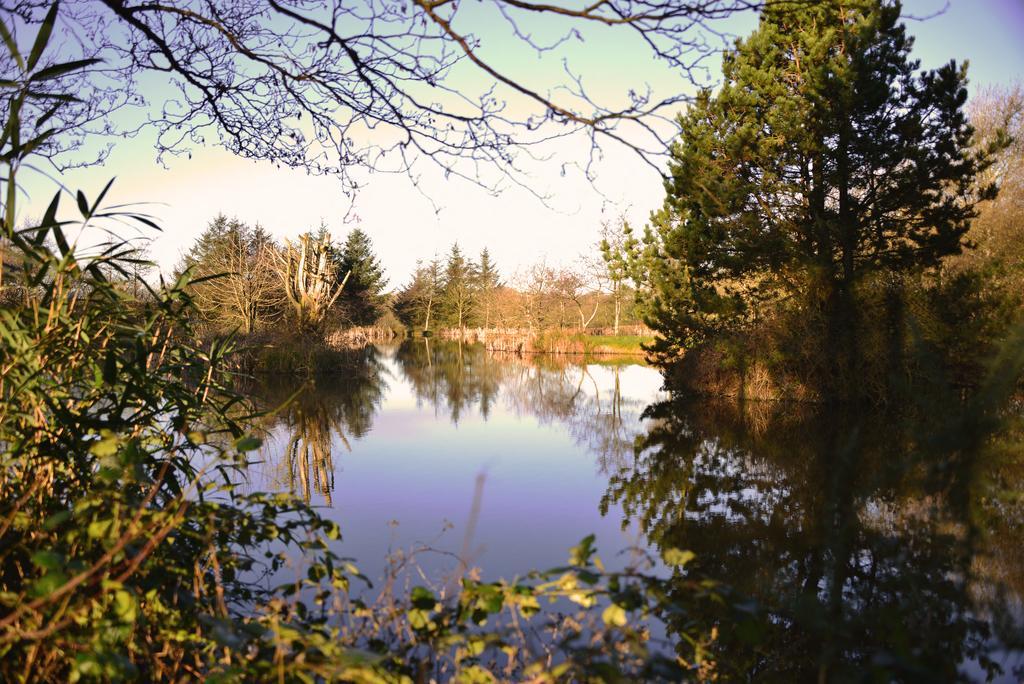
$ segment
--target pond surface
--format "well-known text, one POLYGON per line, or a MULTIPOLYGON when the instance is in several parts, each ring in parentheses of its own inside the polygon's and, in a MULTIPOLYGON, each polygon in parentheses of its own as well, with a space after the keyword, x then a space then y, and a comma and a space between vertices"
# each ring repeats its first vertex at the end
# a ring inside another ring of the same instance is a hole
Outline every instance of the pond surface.
MULTIPOLYGON (((497 356, 475 346, 419 339, 394 347, 355 349, 339 372, 310 382, 284 410, 267 420, 262 460, 250 473, 254 487, 298 492, 320 506, 343 530, 338 549, 371 577, 384 573, 387 557, 412 551, 417 573, 437 579, 473 567, 486 580, 564 564, 569 548, 591 532, 606 566, 621 567, 670 548, 693 550, 697 557, 672 579, 707 576, 728 584, 732 603, 717 613, 692 616, 721 626, 720 647, 725 674, 770 681, 845 680, 874 669, 904 680, 986 679, 1017 681, 1024 677, 1024 544, 1021 493, 1024 481, 1018 431, 997 439, 964 426, 964 407, 927 406, 911 412, 916 418, 857 414, 790 404, 743 405, 676 398, 663 391, 659 372, 634 360, 583 362, 566 358, 497 356)), ((265 378, 253 395, 267 407, 283 403, 300 387, 284 378, 265 378)), ((655 560, 655 571, 672 575, 655 560)))

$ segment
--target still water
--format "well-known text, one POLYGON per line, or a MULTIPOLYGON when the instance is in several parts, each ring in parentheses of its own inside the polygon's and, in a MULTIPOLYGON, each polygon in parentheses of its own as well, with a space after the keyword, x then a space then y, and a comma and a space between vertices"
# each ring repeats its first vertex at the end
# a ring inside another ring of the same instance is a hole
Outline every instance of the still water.
MULTIPOLYGON (((508 578, 565 563, 568 548, 592 532, 605 565, 621 568, 647 554, 655 559, 655 571, 672 574, 656 562, 661 548, 689 549, 698 554, 685 573, 715 578, 729 586, 730 603, 706 618, 721 626, 721 655, 733 677, 789 682, 815 678, 827 662, 830 680, 859 679, 870 670, 903 680, 984 679, 1019 681, 1024 675, 1024 542, 1023 469, 1018 440, 981 435, 960 425, 963 408, 925 407, 908 417, 851 415, 790 404, 744 405, 680 399, 663 391, 660 373, 633 360, 592 362, 546 357, 522 358, 489 354, 479 347, 418 338, 398 346, 355 349, 339 372, 309 382, 285 409, 266 419, 262 461, 250 473, 254 487, 297 492, 321 507, 343 530, 338 552, 357 559, 365 575, 379 576, 397 552, 413 555, 416 572, 435 579, 471 566, 485 579, 508 578)), ((277 377, 264 379, 252 394, 266 408, 282 404, 301 386, 277 377)))

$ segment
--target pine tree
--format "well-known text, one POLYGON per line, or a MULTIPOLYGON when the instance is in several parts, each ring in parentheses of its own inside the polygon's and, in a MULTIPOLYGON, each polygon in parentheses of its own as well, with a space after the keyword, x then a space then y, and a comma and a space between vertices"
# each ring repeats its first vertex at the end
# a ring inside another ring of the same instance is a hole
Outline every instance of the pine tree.
POLYGON ((705 90, 681 120, 682 133, 672 150, 671 176, 663 209, 651 218, 643 267, 649 276, 648 321, 664 336, 662 352, 690 346, 709 333, 741 325, 783 300, 796 300, 821 312, 836 340, 847 338, 854 316, 854 288, 868 273, 899 273, 933 267, 944 257, 958 252, 980 197, 971 190, 987 156, 971 153, 971 129, 964 114, 966 69, 952 62, 936 70, 918 74, 919 63, 909 58, 912 42, 900 20, 900 3, 883 0, 830 0, 825 2, 767 7, 757 30, 723 58, 724 83, 717 95, 705 90))
POLYGON ((474 284, 477 267, 472 261, 466 259, 457 243, 453 243, 445 264, 441 294, 441 299, 444 321, 449 325, 462 329, 468 324, 475 301, 474 284))
POLYGON ((500 285, 500 277, 496 266, 490 256, 489 250, 485 247, 481 252, 476 274, 476 278, 474 287, 484 327, 489 328, 495 302, 495 296, 500 285))
POLYGON ((396 295, 395 310, 400 320, 407 325, 426 331, 430 329, 440 295, 442 282, 442 270, 437 257, 425 264, 418 260, 411 281, 396 295))
POLYGON ((338 268, 339 278, 351 273, 340 298, 339 302, 349 322, 354 325, 371 325, 384 313, 385 298, 384 291, 387 281, 378 258, 373 251, 372 242, 369 236, 359 228, 354 228, 349 234, 338 256, 338 268))

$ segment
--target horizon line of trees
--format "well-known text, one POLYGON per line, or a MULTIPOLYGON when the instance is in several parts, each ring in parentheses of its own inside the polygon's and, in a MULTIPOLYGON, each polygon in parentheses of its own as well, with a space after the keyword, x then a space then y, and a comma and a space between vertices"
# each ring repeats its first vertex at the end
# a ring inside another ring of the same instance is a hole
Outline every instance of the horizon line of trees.
POLYGON ((553 266, 541 260, 504 278, 486 246, 476 258, 466 254, 456 241, 444 255, 419 260, 405 285, 387 291, 388 280, 368 234, 361 228, 353 228, 342 241, 336 241, 324 225, 300 235, 297 240, 277 241, 263 226, 218 214, 195 240, 175 269, 175 277, 189 270, 194 280, 190 289, 200 317, 212 330, 236 329, 247 335, 266 332, 295 332, 325 334, 329 330, 358 327, 436 331, 444 329, 497 328, 529 330, 570 329, 585 331, 602 327, 618 334, 622 327, 641 325, 635 299, 635 290, 629 283, 618 231, 606 222, 592 254, 583 255, 571 264, 553 266))

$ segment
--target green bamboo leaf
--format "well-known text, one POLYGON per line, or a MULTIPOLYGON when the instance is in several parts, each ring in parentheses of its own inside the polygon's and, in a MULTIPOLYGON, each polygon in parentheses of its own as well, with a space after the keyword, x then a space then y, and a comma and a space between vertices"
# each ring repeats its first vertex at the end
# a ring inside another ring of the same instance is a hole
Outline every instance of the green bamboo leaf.
POLYGON ((62 102, 80 102, 83 100, 75 95, 64 93, 55 93, 32 90, 27 90, 25 94, 30 97, 35 99, 50 100, 56 100, 62 102))
POLYGON ((235 446, 238 451, 243 452, 252 451, 259 448, 263 442, 260 439, 252 436, 245 436, 236 441, 235 446))
POLYGON ((58 223, 51 224, 51 230, 59 250, 62 257, 67 255, 70 251, 70 247, 63 232, 63 231, 58 223))
POLYGON ((27 69, 30 70, 34 68, 46 47, 55 24, 59 2, 54 2, 51 6, 46 16, 43 21, 38 34, 29 55, 27 63, 27 69))
POLYGON ((101 60, 94 58, 90 58, 63 63, 50 66, 39 71, 29 77, 29 82, 36 82, 54 79, 100 62, 101 60))
POLYGON ((76 198, 79 210, 83 217, 83 218, 88 219, 91 215, 88 202, 84 194, 81 190, 78 190, 76 194, 76 198))
POLYGON ((61 105, 58 103, 49 109, 36 119, 36 127, 39 127, 47 121, 60 109, 61 105))
POLYGON ((11 33, 3 20, 0 18, 0 34, 10 53, 22 71, 25 71, 25 64, 21 55, 17 48, 16 44, 11 33))
POLYGON ((116 177, 112 177, 107 183, 97 197, 94 202, 89 213, 90 213, 90 216, 94 214, 105 196, 109 190, 113 183, 116 177))
MULTIPOLYGON (((56 217, 61 196, 61 192, 56 192, 45 212, 42 220, 40 226, 45 229, 58 224, 56 217)), ((46 231, 44 230, 39 232, 39 236, 37 244, 41 245, 45 237, 46 231)))
POLYGON ((49 129, 36 137, 30 140, 23 145, 12 147, 10 151, 3 157, 8 157, 12 159, 19 159, 24 158, 30 155, 51 137, 55 134, 55 129, 49 129))

